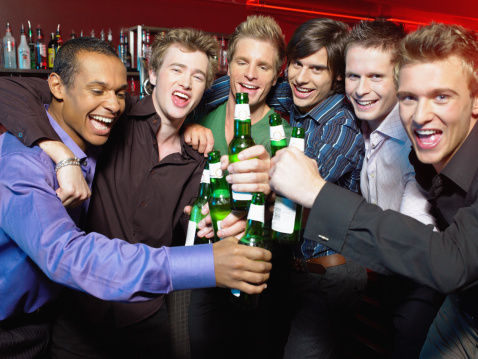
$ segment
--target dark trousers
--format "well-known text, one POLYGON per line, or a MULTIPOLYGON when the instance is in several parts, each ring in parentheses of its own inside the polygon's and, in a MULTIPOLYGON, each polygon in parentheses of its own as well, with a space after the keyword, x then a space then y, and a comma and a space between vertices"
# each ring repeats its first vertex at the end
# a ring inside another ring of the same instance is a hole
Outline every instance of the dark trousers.
POLYGON ((58 317, 53 326, 52 351, 52 358, 67 359, 79 358, 113 359, 124 358, 132 359, 136 358, 141 359, 150 358, 161 359, 170 357, 170 337, 168 317, 166 306, 164 304, 159 311, 141 322, 121 328, 95 325, 81 317, 71 311, 64 313, 58 317))
POLYGON ((29 358, 44 359, 49 358, 49 347, 51 331, 51 324, 52 318, 49 311, 48 315, 40 312, 36 312, 31 314, 27 314, 18 318, 13 318, 0 322, 0 358, 5 359, 31 359, 29 358))
POLYGON ((424 345, 430 327, 444 301, 446 296, 430 288, 403 277, 395 276, 390 277, 383 277, 384 285, 386 306, 389 310, 394 329, 394 345, 392 359, 418 359, 423 345, 424 345))

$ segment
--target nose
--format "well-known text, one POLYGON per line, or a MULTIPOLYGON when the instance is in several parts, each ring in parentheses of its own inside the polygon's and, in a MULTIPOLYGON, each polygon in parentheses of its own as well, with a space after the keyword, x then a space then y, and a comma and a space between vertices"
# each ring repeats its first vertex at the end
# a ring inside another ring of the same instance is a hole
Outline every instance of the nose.
POLYGON ((191 81, 192 75, 188 74, 185 72, 184 72, 179 80, 179 85, 185 89, 190 89, 191 87, 191 81))
POLYGON ((107 98, 105 99, 104 106, 107 110, 111 111, 112 113, 116 115, 121 109, 121 105, 117 95, 114 91, 109 91, 108 94, 107 98))
POLYGON ((419 101, 418 99, 413 115, 413 122, 418 125, 422 126, 433 119, 433 114, 431 102, 426 99, 420 99, 419 101))
POLYGON ((358 82, 355 92, 356 92, 357 96, 361 97, 369 93, 370 91, 369 81, 363 75, 358 82))
POLYGON ((298 84, 305 84, 309 82, 309 78, 307 69, 305 67, 301 67, 303 68, 300 68, 299 72, 296 77, 296 80, 298 84))
POLYGON ((244 75, 247 79, 251 81, 252 80, 257 79, 258 75, 257 69, 255 66, 249 65, 246 70, 244 75))

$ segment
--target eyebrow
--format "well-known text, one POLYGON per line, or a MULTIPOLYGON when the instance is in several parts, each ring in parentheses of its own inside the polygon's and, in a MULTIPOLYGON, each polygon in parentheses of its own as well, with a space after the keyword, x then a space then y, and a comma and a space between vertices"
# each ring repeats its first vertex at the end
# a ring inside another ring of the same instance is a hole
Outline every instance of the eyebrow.
MULTIPOLYGON (((184 64, 180 63, 171 63, 170 66, 177 66, 183 69, 185 69, 188 67, 184 64)), ((206 77, 206 76, 205 72, 197 68, 193 70, 193 73, 199 73, 206 77)))
MULTIPOLYGON (((451 93, 455 95, 460 95, 456 91, 450 88, 436 88, 438 89, 434 89, 431 91, 427 92, 426 96, 429 97, 434 97, 441 94, 447 93, 451 93)), ((406 91, 398 91, 397 93, 397 97, 410 96, 412 96, 417 97, 414 93, 406 91)))
MULTIPOLYGON (((99 85, 103 87, 107 87, 108 86, 106 82, 100 81, 92 81, 88 83, 87 82, 87 86, 99 85)), ((128 85, 129 84, 125 83, 118 88, 123 89, 124 89, 128 87, 128 85)))
MULTIPOLYGON (((272 68, 273 64, 266 62, 268 61, 262 60, 260 61, 259 62, 259 66, 261 66, 265 65, 272 68)), ((242 56, 237 56, 236 60, 242 60, 247 62, 251 61, 247 58, 242 56)))

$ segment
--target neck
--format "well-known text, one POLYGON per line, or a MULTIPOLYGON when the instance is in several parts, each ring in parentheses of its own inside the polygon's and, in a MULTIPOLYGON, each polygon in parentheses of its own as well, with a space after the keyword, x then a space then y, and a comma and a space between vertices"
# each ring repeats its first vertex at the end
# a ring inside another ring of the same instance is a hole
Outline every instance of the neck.
POLYGON ((48 112, 58 124, 69 136, 79 147, 81 150, 85 152, 89 144, 85 142, 65 121, 62 114, 63 112, 63 102, 59 101, 52 97, 52 101, 48 109, 48 112))

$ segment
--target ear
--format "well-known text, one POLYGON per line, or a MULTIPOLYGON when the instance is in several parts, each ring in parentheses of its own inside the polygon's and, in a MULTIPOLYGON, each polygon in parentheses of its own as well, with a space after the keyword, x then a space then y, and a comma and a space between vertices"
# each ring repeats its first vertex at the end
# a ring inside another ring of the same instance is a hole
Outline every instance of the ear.
POLYGON ((337 82, 339 82, 343 80, 343 76, 342 75, 338 75, 336 79, 337 82))
POLYGON ((156 74, 154 70, 149 70, 149 79, 151 84, 155 86, 156 86, 156 74))
POLYGON ((66 92, 66 89, 62 82, 62 81, 59 75, 55 73, 51 73, 48 79, 48 83, 50 88, 50 90, 53 96, 54 97, 59 100, 63 100, 64 97, 66 92))
POLYGON ((228 64, 228 62, 226 63, 227 67, 227 76, 231 77, 230 76, 229 62, 228 64))
POLYGON ((474 96, 472 100, 473 100, 472 113, 475 117, 478 117, 478 94, 474 96))

